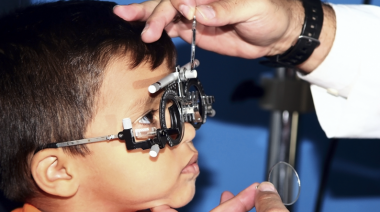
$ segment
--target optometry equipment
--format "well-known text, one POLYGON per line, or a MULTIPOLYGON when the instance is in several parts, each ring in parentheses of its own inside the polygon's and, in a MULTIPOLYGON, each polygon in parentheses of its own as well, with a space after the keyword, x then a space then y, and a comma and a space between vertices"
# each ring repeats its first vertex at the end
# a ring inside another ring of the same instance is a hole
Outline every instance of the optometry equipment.
POLYGON ((209 96, 205 94, 201 83, 197 78, 197 71, 194 69, 200 65, 199 61, 195 59, 196 22, 195 15, 192 26, 192 31, 193 35, 191 47, 191 58, 189 63, 181 67, 177 66, 174 72, 148 87, 149 93, 155 93, 165 88, 164 94, 162 95, 159 108, 159 126, 138 128, 133 128, 132 122, 130 118, 126 118, 122 120, 124 130, 115 135, 109 135, 100 137, 77 140, 57 143, 51 143, 37 149, 35 153, 46 148, 59 148, 116 139, 125 140, 127 150, 140 149, 150 149, 150 157, 156 157, 161 149, 165 147, 166 143, 171 147, 179 144, 182 140, 184 132, 184 123, 189 122, 195 129, 199 129, 206 121, 207 116, 214 117, 215 111, 212 106, 215 100, 213 96, 209 96))
POLYGON ((283 161, 280 161, 271 168, 269 172, 268 181, 272 183, 275 187, 282 200, 283 204, 288 206, 294 204, 298 199, 300 195, 301 187, 301 183, 298 174, 294 168, 290 164, 283 161))

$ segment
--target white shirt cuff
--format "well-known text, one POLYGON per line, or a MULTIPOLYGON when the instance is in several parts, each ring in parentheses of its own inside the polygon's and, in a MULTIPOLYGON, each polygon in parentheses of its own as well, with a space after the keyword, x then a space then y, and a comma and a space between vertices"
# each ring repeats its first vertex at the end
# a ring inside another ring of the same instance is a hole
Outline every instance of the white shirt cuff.
POLYGON ((313 84, 311 88, 317 114, 319 120, 328 137, 375 138, 380 138, 380 54, 378 53, 380 48, 380 7, 359 5, 332 5, 336 15, 337 27, 335 41, 329 54, 316 70, 306 76, 298 75, 303 79, 313 84))

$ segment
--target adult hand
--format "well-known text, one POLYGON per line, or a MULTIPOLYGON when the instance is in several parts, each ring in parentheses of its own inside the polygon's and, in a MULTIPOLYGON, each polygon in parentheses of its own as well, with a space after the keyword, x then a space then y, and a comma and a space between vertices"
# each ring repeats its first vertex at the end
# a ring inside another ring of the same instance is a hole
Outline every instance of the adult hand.
POLYGON ((250 186, 235 196, 230 192, 226 191, 222 193, 220 205, 210 212, 227 212, 231 211, 238 212, 246 212, 250 210, 255 206, 257 212, 289 212, 286 208, 282 202, 280 197, 272 184, 268 182, 264 182, 260 184, 255 183, 250 186))
MULTIPOLYGON (((220 203, 221 204, 210 212, 228 212, 232 211, 237 212, 246 212, 250 210, 255 206, 257 212, 289 212, 283 204, 280 197, 272 184, 268 182, 264 182, 260 184, 256 182, 235 196, 230 192, 226 191, 222 193, 220 203)), ((153 212, 177 212, 168 206, 159 206, 150 210, 153 212)))
POLYGON ((143 41, 148 42, 153 42, 159 39, 164 28, 171 37, 179 36, 187 42, 191 41, 191 20, 195 14, 197 21, 197 39, 196 44, 201 48, 221 54, 252 59, 268 55, 273 55, 285 52, 298 37, 301 31, 304 16, 301 1, 265 0, 166 0, 154 0, 141 3, 115 7, 114 12, 122 18, 128 21, 147 21, 146 26, 142 34, 143 41), (178 18, 178 10, 185 18, 182 17, 178 18))

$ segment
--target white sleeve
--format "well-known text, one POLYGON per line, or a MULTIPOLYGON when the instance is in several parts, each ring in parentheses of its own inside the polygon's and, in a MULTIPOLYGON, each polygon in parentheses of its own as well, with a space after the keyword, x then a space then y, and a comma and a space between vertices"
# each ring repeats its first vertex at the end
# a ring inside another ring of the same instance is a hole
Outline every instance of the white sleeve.
POLYGON ((335 41, 329 54, 319 67, 310 74, 299 77, 311 83, 311 90, 318 118, 323 129, 328 137, 361 138, 380 138, 380 25, 380 7, 364 5, 332 5, 336 15, 337 27, 335 41))

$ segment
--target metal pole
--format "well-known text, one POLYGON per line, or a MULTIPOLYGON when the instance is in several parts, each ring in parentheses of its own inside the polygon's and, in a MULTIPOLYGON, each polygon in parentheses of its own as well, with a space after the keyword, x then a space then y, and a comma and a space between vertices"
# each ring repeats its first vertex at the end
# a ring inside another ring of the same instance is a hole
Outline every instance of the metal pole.
MULTIPOLYGON (((267 170, 269 171, 274 165, 280 161, 286 162, 293 166, 295 165, 298 126, 299 114, 297 111, 279 110, 274 110, 271 115, 270 135, 269 142, 268 157, 267 170)), ((276 78, 285 80, 288 79, 295 79, 296 77, 295 71, 291 69, 279 68, 276 71, 276 78)))
MULTIPOLYGON (((274 110, 271 115, 270 136, 269 141, 267 169, 267 173, 269 174, 269 172, 274 165, 281 161, 287 162, 294 167, 295 165, 297 138, 298 126, 299 114, 297 111, 281 110, 274 110)), ((282 182, 285 178, 278 176, 282 176, 288 174, 286 170, 279 170, 279 175, 275 174, 273 180, 274 184, 280 184, 285 186, 283 190, 277 191, 282 194, 283 201, 287 202, 291 202, 292 194, 292 189, 286 189, 288 188, 292 188, 292 182, 282 182)), ((278 68, 276 71, 276 79, 285 80, 296 80, 296 74, 295 70, 283 68, 278 68)))

